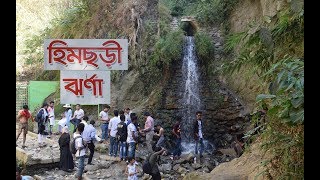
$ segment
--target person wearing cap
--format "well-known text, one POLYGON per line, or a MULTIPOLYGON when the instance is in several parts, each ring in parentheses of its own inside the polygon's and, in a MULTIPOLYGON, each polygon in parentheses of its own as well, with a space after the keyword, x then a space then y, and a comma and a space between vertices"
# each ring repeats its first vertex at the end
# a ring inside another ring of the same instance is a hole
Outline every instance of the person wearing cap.
POLYGON ((17 118, 19 121, 19 130, 18 134, 16 138, 16 142, 17 141, 21 133, 23 132, 23 141, 22 148, 25 148, 26 135, 28 131, 28 119, 32 119, 33 122, 34 120, 32 118, 31 114, 29 110, 28 105, 23 105, 23 109, 18 112, 17 118))
POLYGON ((145 124, 144 129, 143 129, 139 132, 144 133, 145 133, 146 139, 147 148, 150 154, 151 153, 153 152, 152 146, 152 142, 154 133, 154 120, 151 116, 149 112, 144 112, 145 124))
MULTIPOLYGON (((62 107, 66 108, 64 113, 65 113, 66 122, 66 126, 68 126, 69 131, 70 129, 70 121, 72 116, 72 112, 71 105, 70 104, 66 104, 62 107)), ((76 128, 75 126, 74 128, 76 128)))

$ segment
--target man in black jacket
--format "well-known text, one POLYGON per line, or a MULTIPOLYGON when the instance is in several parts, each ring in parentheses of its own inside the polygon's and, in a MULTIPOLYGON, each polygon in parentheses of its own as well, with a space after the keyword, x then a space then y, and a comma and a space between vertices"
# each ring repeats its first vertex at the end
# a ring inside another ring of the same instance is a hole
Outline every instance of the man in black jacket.
POLYGON ((201 111, 197 111, 196 114, 196 120, 193 125, 194 129, 194 137, 196 142, 195 151, 196 156, 198 153, 198 144, 200 144, 199 150, 200 154, 200 158, 203 157, 202 154, 204 150, 203 135, 204 135, 203 132, 203 123, 201 117, 202 117, 202 113, 201 111))

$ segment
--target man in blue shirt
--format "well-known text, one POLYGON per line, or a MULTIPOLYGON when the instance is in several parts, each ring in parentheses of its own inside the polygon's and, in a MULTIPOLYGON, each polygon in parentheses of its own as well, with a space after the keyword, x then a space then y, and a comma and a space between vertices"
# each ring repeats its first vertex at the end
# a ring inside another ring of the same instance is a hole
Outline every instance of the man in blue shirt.
POLYGON ((96 129, 94 127, 95 121, 93 120, 91 120, 89 125, 85 126, 84 130, 82 134, 82 137, 83 139, 90 151, 90 154, 88 160, 88 164, 93 165, 92 162, 92 160, 94 152, 94 141, 96 140, 95 137, 96 133, 96 129))

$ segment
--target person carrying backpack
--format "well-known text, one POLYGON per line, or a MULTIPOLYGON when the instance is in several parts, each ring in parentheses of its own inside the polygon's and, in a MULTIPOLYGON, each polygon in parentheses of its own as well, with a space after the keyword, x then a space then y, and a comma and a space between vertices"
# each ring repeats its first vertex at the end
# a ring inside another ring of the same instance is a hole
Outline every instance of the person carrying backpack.
POLYGON ((46 103, 43 103, 42 107, 38 112, 36 116, 36 121, 38 125, 38 141, 39 147, 42 147, 46 145, 46 144, 43 140, 47 139, 46 138, 45 136, 49 134, 45 131, 45 124, 48 120, 48 114, 47 110, 48 106, 48 103, 44 102, 46 103))
MULTIPOLYGON (((84 126, 86 126, 82 123, 80 123, 77 128, 77 130, 73 135, 74 141, 75 142, 71 144, 73 145, 76 150, 75 155, 78 161, 78 170, 76 176, 79 179, 77 180, 81 180, 84 168, 85 152, 85 145, 83 140, 81 136, 81 135, 84 130, 84 126)), ((74 152, 74 150, 70 150, 72 151, 73 154, 74 152)), ((71 149, 73 148, 72 146, 71 149)))
POLYGON ((125 122, 125 115, 120 115, 120 119, 121 121, 117 126, 117 135, 120 146, 120 159, 121 161, 126 159, 127 155, 126 157, 126 149, 127 143, 126 145, 127 135, 127 126, 125 122))

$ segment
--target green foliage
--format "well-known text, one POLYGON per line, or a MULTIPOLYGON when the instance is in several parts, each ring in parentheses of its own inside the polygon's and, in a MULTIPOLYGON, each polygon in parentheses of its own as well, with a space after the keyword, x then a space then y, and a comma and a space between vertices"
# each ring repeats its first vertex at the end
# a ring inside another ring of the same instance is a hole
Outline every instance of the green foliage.
POLYGON ((207 62, 213 59, 214 49, 212 41, 210 36, 209 35, 202 32, 197 32, 199 33, 196 33, 194 37, 195 37, 195 42, 196 50, 197 54, 201 61, 206 62, 207 62))
POLYGON ((164 1, 163 3, 170 8, 172 17, 173 16, 179 16, 188 15, 186 16, 192 15, 196 17, 198 22, 205 25, 209 25, 213 23, 216 24, 223 23, 223 22, 229 15, 231 11, 235 6, 237 4, 238 0, 200 0, 202 1, 194 0, 163 0, 164 1))
POLYGON ((181 16, 183 13, 183 8, 180 6, 174 6, 172 9, 171 15, 174 16, 181 16))
POLYGON ((90 32, 86 29, 86 23, 90 21, 91 18, 89 10, 89 6, 87 2, 85 1, 80 1, 83 3, 79 3, 72 7, 66 10, 60 19, 56 19, 53 23, 54 25, 53 29, 55 30, 51 33, 51 36, 57 38, 68 39, 79 38, 90 32))
POLYGON ((225 49, 228 53, 234 51, 234 59, 222 65, 222 71, 225 73, 232 73, 240 70, 242 67, 251 68, 244 71, 251 71, 257 75, 265 82, 271 82, 269 88, 269 93, 259 94, 256 98, 257 106, 263 109, 267 109, 266 122, 264 123, 259 122, 259 116, 252 116, 252 123, 259 123, 259 126, 252 130, 246 133, 246 137, 250 139, 257 135, 253 135, 259 128, 260 130, 258 134, 262 136, 263 147, 266 151, 270 151, 273 156, 265 161, 264 165, 268 172, 261 172, 260 175, 265 174, 276 174, 277 178, 282 179, 304 179, 304 69, 303 53, 304 29, 304 15, 303 4, 298 0, 296 1, 291 1, 291 6, 284 9, 278 12, 277 16, 259 25, 252 26, 246 31, 229 35, 226 39, 225 49))
MULTIPOLYGON (((291 125, 301 124, 304 123, 304 62, 298 59, 287 58, 273 65, 271 69, 266 73, 267 78, 273 82, 273 86, 272 90, 276 94, 271 96, 275 99, 273 99, 269 109, 269 115, 276 117, 282 121, 291 125)), ((263 101, 267 99, 269 95, 265 95, 262 99, 257 97, 257 102, 263 101)), ((258 96, 261 97, 262 95, 258 96)))
POLYGON ((158 66, 160 67, 163 65, 168 65, 170 64, 172 60, 177 60, 181 58, 182 51, 183 47, 183 40, 184 36, 183 31, 179 30, 177 31, 171 32, 167 34, 164 38, 160 38, 155 44, 155 48, 151 56, 151 61, 152 65, 158 66))
POLYGON ((170 11, 164 4, 160 3, 159 6, 159 15, 160 23, 159 21, 160 27, 160 37, 163 37, 171 31, 171 27, 170 26, 171 20, 170 11))
POLYGON ((245 32, 241 32, 237 33, 230 34, 226 37, 226 41, 224 45, 224 51, 226 52, 230 52, 238 45, 243 41, 248 34, 245 32))
POLYGON ((195 14, 197 19, 200 23, 208 25, 213 24, 219 24, 224 22, 227 18, 232 10, 238 2, 238 0, 204 0, 200 1, 197 1, 196 6, 193 11, 193 14, 195 14))
POLYGON ((267 162, 272 165, 268 168, 276 171, 280 178, 291 179, 303 179, 304 175, 304 130, 303 132, 304 124, 304 60, 287 57, 286 59, 281 60, 277 63, 275 63, 265 75, 267 80, 271 82, 270 91, 271 94, 259 94, 256 99, 258 104, 266 105, 268 110, 267 113, 268 121, 267 126, 262 134, 263 140, 263 147, 266 151, 271 150, 273 157, 267 162))

